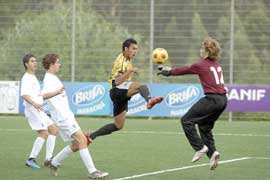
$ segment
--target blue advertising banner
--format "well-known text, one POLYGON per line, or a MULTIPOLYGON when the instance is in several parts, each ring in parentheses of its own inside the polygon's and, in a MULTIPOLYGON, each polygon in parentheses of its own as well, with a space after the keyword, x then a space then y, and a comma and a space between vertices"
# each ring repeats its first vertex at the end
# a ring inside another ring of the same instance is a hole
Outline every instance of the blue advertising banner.
MULTIPOLYGON (((82 82, 83 83, 77 82, 73 83, 71 82, 64 82, 66 89, 68 97, 70 107, 72 111, 75 115, 110 115, 111 113, 111 106, 112 108, 111 101, 109 95, 109 91, 110 87, 109 83, 104 83, 82 82)), ((22 104, 22 98, 20 98, 20 106, 19 111, 20 113, 24 113, 24 107, 22 104)), ((45 100, 44 107, 45 111, 49 114, 49 111, 45 100)))
POLYGON ((163 96, 164 100, 159 104, 153 107, 153 109, 149 110, 146 109, 146 103, 144 99, 138 94, 132 97, 129 103, 128 115, 137 116, 181 116, 185 114, 190 108, 193 104, 197 102, 200 98, 204 96, 202 88, 200 84, 149 84, 150 91, 152 96, 163 96))
POLYGON ((79 83, 80 82, 76 83, 67 82, 65 84, 67 91, 70 107, 73 112, 77 115, 110 115, 111 113, 111 101, 109 95, 109 90, 110 88, 109 83, 95 83, 91 82, 79 83))
MULTIPOLYGON (((182 116, 189 110, 191 106, 204 96, 203 90, 200 84, 149 84, 148 86, 153 97, 163 96, 164 100, 155 106, 150 111, 146 107, 146 103, 140 94, 137 94, 132 97, 128 104, 128 109, 127 116, 159 116, 161 117, 182 116)), ((99 83, 89 82, 76 83, 66 82, 65 85, 71 110, 73 111, 75 115, 112 115, 112 103, 109 95, 110 83, 103 82, 99 83)), ((242 85, 228 85, 227 88, 228 105, 225 111, 244 112, 270 112, 270 86, 242 85)), ((19 112, 24 114, 24 108, 22 104, 22 100, 20 97, 19 108, 19 112)), ((47 112, 46 102, 45 101, 44 108, 47 112)))

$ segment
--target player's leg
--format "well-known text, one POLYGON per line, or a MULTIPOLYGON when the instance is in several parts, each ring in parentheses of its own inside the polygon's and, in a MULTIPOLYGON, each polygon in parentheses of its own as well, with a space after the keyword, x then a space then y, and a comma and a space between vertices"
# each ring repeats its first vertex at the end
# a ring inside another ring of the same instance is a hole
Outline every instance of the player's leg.
POLYGON ((149 92, 148 88, 144 85, 140 85, 142 84, 135 82, 132 82, 128 83, 128 84, 126 88, 128 90, 127 92, 127 96, 130 97, 140 92, 140 89, 144 89, 143 97, 145 98, 149 98, 150 100, 150 97, 148 97, 150 93, 149 92), (140 88, 141 86, 145 87, 147 88, 140 88))
POLYGON ((78 145, 79 153, 82 160, 89 173, 89 178, 103 178, 107 176, 109 174, 106 172, 102 172, 96 169, 93 161, 89 151, 87 147, 87 143, 86 138, 81 130, 75 132, 72 136, 76 142, 76 145, 78 145))
POLYGON ((38 130, 38 132, 37 130, 38 136, 35 140, 29 157, 25 164, 26 164, 26 166, 33 168, 39 168, 41 167, 37 164, 36 159, 42 148, 46 138, 47 138, 48 135, 48 131, 46 130, 38 130))
POLYGON ((202 141, 208 146, 209 150, 207 154, 209 158, 210 158, 215 151, 216 151, 215 144, 212 132, 212 130, 216 121, 225 109, 227 104, 227 99, 225 95, 208 95, 208 99, 211 99, 210 105, 208 108, 209 111, 212 111, 208 113, 211 114, 207 119, 205 119, 203 123, 199 124, 199 129, 202 141))
POLYGON ((207 156, 210 158, 216 150, 215 143, 213 135, 212 130, 214 127, 215 122, 219 117, 223 111, 225 109, 220 109, 222 110, 215 110, 213 114, 207 118, 206 123, 202 124, 199 124, 198 127, 202 141, 208 148, 207 156))
POLYGON ((47 125, 48 129, 48 137, 46 141, 46 155, 44 163, 44 166, 48 166, 49 165, 52 158, 55 145, 56 136, 58 131, 57 127, 55 125, 49 116, 43 112, 40 112, 40 116, 42 117, 44 123, 47 125))
POLYGON ((189 110, 181 119, 182 126, 186 136, 194 150, 197 151, 203 148, 203 144, 204 145, 199 136, 196 129, 195 124, 201 123, 201 121, 202 121, 209 116, 208 114, 204 112, 205 108, 205 106, 207 106, 208 101, 204 98, 202 98, 189 109, 189 110))
MULTIPOLYGON (((80 146, 82 146, 84 144, 82 140, 81 141, 81 142, 77 140, 74 140, 74 138, 68 136, 67 132, 61 131, 60 129, 60 135, 64 141, 71 141, 72 143, 64 148, 55 156, 51 162, 52 165, 57 167, 60 166, 62 161, 74 152, 80 151, 79 150, 80 146)), ((73 136, 76 134, 75 132, 73 136)))
POLYGON ((146 85, 135 82, 134 82, 132 83, 131 83, 128 89, 127 96, 130 97, 138 93, 140 93, 140 95, 144 98, 147 103, 147 108, 150 109, 156 104, 161 102, 163 99, 163 97, 159 97, 153 98, 150 96, 150 92, 148 87, 146 85))
POLYGON ((114 123, 110 123, 105 125, 94 132, 90 133, 90 137, 92 141, 93 140, 97 137, 100 136, 108 135, 123 128, 125 123, 126 112, 128 108, 128 101, 129 97, 126 96, 128 90, 126 89, 122 89, 114 88, 110 90, 110 95, 111 99, 113 102, 113 107, 114 123))
POLYGON ((30 155, 28 159, 25 164, 26 164, 26 166, 33 168, 40 168, 40 166, 36 163, 36 159, 42 148, 45 141, 48 136, 48 133, 46 124, 44 124, 42 119, 38 111, 34 109, 26 109, 25 112, 25 116, 27 117, 28 121, 29 124, 32 129, 36 131, 38 135, 34 142, 30 155))
POLYGON ((68 157, 74 152, 76 152, 72 150, 72 145, 68 145, 65 147, 58 153, 56 155, 50 162, 49 166, 51 170, 51 174, 52 176, 56 176, 58 175, 57 171, 59 166, 61 165, 62 161, 68 157))
POLYGON ((214 113, 208 119, 206 124, 203 124, 199 125, 199 129, 201 137, 203 142, 208 146, 209 150, 207 154, 210 160, 210 169, 213 170, 217 167, 219 158, 220 156, 219 152, 216 150, 214 138, 212 132, 212 130, 214 126, 215 121, 218 120, 219 117, 225 109, 227 104, 227 100, 226 95, 211 95, 212 100, 215 102, 215 110, 213 107, 213 111, 214 113))
POLYGON ((58 153, 56 155, 51 161, 50 166, 51 171, 51 175, 56 176, 57 176, 57 171, 59 166, 61 165, 62 161, 68 157, 75 152, 79 150, 79 144, 77 141, 76 142, 72 136, 76 132, 80 130, 80 128, 76 120, 72 117, 69 119, 67 119, 57 123, 57 127, 59 128, 59 134, 63 141, 66 142, 72 142, 72 144, 65 147, 58 153))
POLYGON ((100 136, 108 135, 123 128, 125 123, 125 121, 126 111, 124 111, 114 117, 114 121, 115 121, 114 123, 110 123, 105 125, 94 132, 90 133, 90 137, 92 141, 93 140, 97 137, 100 136))
MULTIPOLYGON (((213 136, 212 131, 211 131, 214 126, 215 121, 216 121, 225 108, 227 103, 227 100, 226 95, 207 95, 206 97, 202 98, 199 102, 195 104, 193 109, 193 113, 194 114, 190 113, 188 118, 184 121, 194 122, 198 125, 201 137, 201 145, 205 144, 204 145, 201 150, 197 151, 194 156, 194 160, 196 161, 196 160, 200 159, 203 154, 207 153, 208 157, 212 157, 210 159, 211 169, 214 169, 217 165, 217 159, 219 158, 219 154, 216 150, 213 136), (205 149, 205 150, 202 154, 203 149, 205 149)), ((189 139, 191 144, 192 144, 191 140, 189 139)), ((184 123, 183 120, 182 123, 184 123)))
POLYGON ((44 163, 44 166, 48 166, 49 165, 52 158, 53 157, 53 153, 55 146, 56 137, 58 129, 57 128, 54 124, 52 124, 48 126, 48 130, 49 134, 46 142, 46 155, 44 163))
POLYGON ((205 98, 202 98, 190 108, 190 110, 182 117, 181 121, 183 129, 188 140, 191 145, 196 152, 191 162, 195 162, 200 159, 203 155, 207 153, 208 149, 207 147, 201 139, 196 129, 195 125, 198 124, 204 124, 207 120, 212 114, 212 110, 211 109, 213 105, 213 104, 208 98, 204 97, 205 98))
POLYGON ((217 167, 219 158, 220 158, 220 155, 218 151, 216 151, 215 142, 213 137, 212 130, 214 126, 214 123, 209 123, 211 124, 201 125, 199 126, 199 130, 201 138, 204 143, 209 149, 208 153, 207 151, 207 156, 209 157, 210 161, 210 170, 214 170, 217 167))
POLYGON ((71 118, 56 125, 59 127, 59 133, 61 137, 64 141, 72 141, 71 145, 67 146, 63 149, 52 159, 50 167, 51 171, 51 175, 56 176, 57 176, 57 171, 59 166, 60 166, 62 161, 69 156, 74 152, 79 151, 79 153, 89 173, 89 177, 92 178, 101 178, 105 177, 109 174, 108 173, 102 172, 96 169, 93 162, 92 158, 88 150, 85 136, 81 130, 77 122, 74 118, 71 117, 71 118))
POLYGON ((215 150, 216 152, 215 142, 213 137, 212 130, 214 126, 214 123, 208 123, 210 124, 199 125, 198 127, 200 134, 201 139, 204 145, 205 144, 208 148, 208 149, 207 155, 210 159, 215 150))

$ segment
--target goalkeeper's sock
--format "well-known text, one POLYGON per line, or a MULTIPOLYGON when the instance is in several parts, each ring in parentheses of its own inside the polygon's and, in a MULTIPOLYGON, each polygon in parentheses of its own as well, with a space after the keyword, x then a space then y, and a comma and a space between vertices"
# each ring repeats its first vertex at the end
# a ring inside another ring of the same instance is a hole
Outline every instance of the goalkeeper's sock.
POLYGON ((105 125, 96 131, 90 134, 90 137, 93 141, 96 137, 101 136, 111 134, 112 132, 120 130, 119 127, 118 129, 114 123, 109 124, 105 125))
POLYGON ((147 86, 146 85, 141 85, 143 86, 140 86, 139 91, 140 95, 145 99, 146 102, 150 101, 148 100, 151 99, 149 90, 147 86))

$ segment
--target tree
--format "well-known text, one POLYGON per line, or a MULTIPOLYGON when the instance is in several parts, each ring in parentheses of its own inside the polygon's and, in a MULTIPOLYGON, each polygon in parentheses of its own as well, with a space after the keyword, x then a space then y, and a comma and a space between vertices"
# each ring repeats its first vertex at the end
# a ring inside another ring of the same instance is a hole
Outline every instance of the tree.
MULTIPOLYGON (((16 69, 21 74, 24 72, 21 60, 26 53, 32 53, 38 56, 38 60, 48 53, 56 53, 60 55, 60 60, 63 64, 59 75, 63 80, 68 81, 71 79, 71 46, 72 40, 71 31, 72 7, 70 3, 58 2, 52 8, 37 15, 32 12, 26 12, 15 20, 15 27, 8 32, 1 42, 3 46, 0 47, 0 57, 2 61, 6 66, 1 68, 1 76, 9 80, 19 80, 18 73, 12 72, 16 69)), ((104 20, 102 16, 96 14, 93 10, 84 8, 82 4, 78 4, 77 8, 76 25, 77 30, 76 39, 76 47, 77 51, 76 58, 76 81, 107 81, 111 68, 113 62, 116 57, 121 51, 122 42, 129 37, 133 37, 141 42, 141 35, 129 33, 127 29, 123 28, 117 24, 112 24, 104 20)), ((138 55, 137 62, 143 62, 146 56, 146 52, 142 51, 138 55)), ((39 71, 38 74, 40 78, 45 71, 39 71)), ((140 43, 142 50, 143 48, 145 43, 140 43)))

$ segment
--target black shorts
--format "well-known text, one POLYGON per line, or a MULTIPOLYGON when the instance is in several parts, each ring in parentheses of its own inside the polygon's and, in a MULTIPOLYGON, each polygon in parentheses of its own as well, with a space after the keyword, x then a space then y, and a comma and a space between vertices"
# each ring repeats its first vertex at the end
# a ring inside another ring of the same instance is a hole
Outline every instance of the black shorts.
POLYGON ((128 89, 120 89, 115 87, 110 90, 110 97, 113 103, 113 115, 116 116, 123 112, 124 111, 128 112, 128 101, 132 98, 127 96, 128 89))
POLYGON ((225 109, 227 105, 227 98, 225 94, 206 94, 206 96, 202 98, 190 108, 188 112, 182 117, 182 120, 186 120, 191 121, 199 125, 214 124, 221 114, 225 109))

